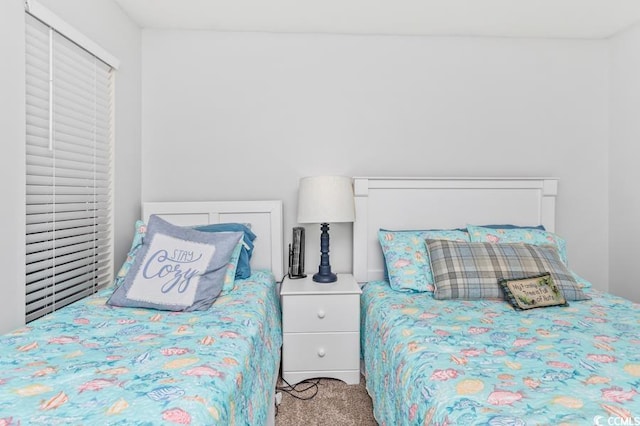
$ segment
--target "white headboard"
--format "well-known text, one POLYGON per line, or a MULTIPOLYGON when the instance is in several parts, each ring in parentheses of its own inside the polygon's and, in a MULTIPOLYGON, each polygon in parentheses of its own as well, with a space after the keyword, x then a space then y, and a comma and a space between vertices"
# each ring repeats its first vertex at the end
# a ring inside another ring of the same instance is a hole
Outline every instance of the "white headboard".
POLYGON ((282 200, 270 200, 268 201, 223 201, 201 202, 149 202, 143 203, 143 220, 147 223, 150 215, 155 214, 176 225, 193 225, 217 223, 249 223, 253 232, 257 235, 254 251, 251 261, 251 269, 268 269, 272 271, 278 281, 283 275, 283 223, 282 200))
POLYGON ((443 229, 464 227, 468 224, 488 224, 543 225, 548 231, 555 231, 555 198, 557 194, 558 180, 545 178, 417 178, 355 177, 354 182, 356 217, 354 225, 354 237, 353 268, 355 279, 359 282, 383 279, 384 261, 377 235, 379 228, 398 230, 425 229, 443 229))

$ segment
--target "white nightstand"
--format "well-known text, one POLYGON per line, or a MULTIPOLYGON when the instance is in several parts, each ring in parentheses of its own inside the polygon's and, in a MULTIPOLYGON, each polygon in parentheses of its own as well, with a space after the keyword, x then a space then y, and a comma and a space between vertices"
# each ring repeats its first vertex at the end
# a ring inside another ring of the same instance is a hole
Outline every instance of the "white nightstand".
POLYGON ((310 274, 307 278, 297 280, 285 279, 281 289, 283 324, 282 374, 284 379, 291 384, 297 383, 305 379, 317 377, 327 377, 339 379, 349 384, 358 384, 360 380, 359 362, 360 354, 360 287, 351 274, 338 274, 338 279, 335 283, 325 284, 314 283, 310 274))

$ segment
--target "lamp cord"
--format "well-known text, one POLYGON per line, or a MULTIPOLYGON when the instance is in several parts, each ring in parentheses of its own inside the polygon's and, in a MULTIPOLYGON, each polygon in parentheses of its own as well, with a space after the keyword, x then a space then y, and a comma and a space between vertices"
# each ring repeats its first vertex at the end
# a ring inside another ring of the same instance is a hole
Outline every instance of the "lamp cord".
POLYGON ((320 378, 309 380, 304 380, 293 385, 290 384, 283 378, 280 379, 287 385, 285 386, 276 386, 276 390, 284 392, 297 399, 302 400, 309 400, 316 396, 319 390, 318 386, 320 382, 320 378), (311 389, 313 389, 313 394, 306 396, 300 396, 295 394, 301 394, 311 389), (304 388, 300 389, 301 386, 305 386, 304 388))
MULTIPOLYGON (((320 379, 304 380, 293 385, 289 384, 284 378, 280 377, 285 386, 276 386, 276 391, 284 392, 294 398, 301 400, 309 400, 315 397, 319 390, 320 379), (298 394, 302 394, 312 389, 313 389, 313 394, 306 396, 301 396, 298 394)), ((293 280, 306 277, 306 275, 292 277, 289 273, 285 273, 279 283, 281 285, 286 277, 293 280)), ((278 405, 276 405, 276 415, 278 415, 278 405)))
MULTIPOLYGON (((276 386, 276 392, 280 391, 287 394, 296 399, 304 401, 313 399, 317 395, 319 391, 319 385, 321 379, 304 380, 294 385, 289 384, 285 379, 281 377, 282 382, 284 382, 287 386, 276 386), (298 395, 306 392, 311 389, 313 389, 313 393, 308 396, 302 396, 298 395), (300 389, 301 386, 304 386, 304 388, 300 389)), ((279 411, 279 406, 277 403, 275 406, 275 416, 277 416, 279 411)))

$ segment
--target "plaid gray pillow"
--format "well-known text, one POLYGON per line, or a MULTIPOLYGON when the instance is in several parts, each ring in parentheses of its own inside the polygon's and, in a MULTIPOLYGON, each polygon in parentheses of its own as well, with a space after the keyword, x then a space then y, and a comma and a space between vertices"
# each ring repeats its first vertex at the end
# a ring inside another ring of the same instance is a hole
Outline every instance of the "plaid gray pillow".
POLYGON ((583 300, 590 299, 578 286, 574 277, 562 262, 555 247, 551 246, 537 246, 521 243, 496 244, 481 242, 463 242, 427 239, 426 242, 435 284, 434 299, 471 299, 504 298, 504 294, 499 283, 499 279, 514 279, 549 273, 568 301, 583 300))

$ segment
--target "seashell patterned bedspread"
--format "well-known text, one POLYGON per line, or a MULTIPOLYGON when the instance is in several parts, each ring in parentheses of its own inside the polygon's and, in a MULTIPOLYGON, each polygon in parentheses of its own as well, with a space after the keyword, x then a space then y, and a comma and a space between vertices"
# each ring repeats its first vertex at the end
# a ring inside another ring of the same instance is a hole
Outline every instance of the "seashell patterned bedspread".
POLYGON ((593 300, 573 302, 568 306, 516 311, 505 301, 489 300, 466 301, 436 300, 428 293, 402 293, 392 290, 386 282, 380 281, 364 285, 362 299, 362 338, 367 388, 373 400, 376 419, 383 426, 410 425, 475 425, 640 424, 640 306, 624 299, 592 289, 587 290, 593 300))
POLYGON ((145 309, 111 307, 104 304, 112 290, 106 289, 0 338, 0 425, 72 424, 99 425, 206 424, 265 424, 272 400, 273 387, 279 366, 281 339, 281 316, 275 281, 270 273, 257 271, 249 279, 237 281, 234 290, 221 294, 210 310, 180 313, 145 309))

